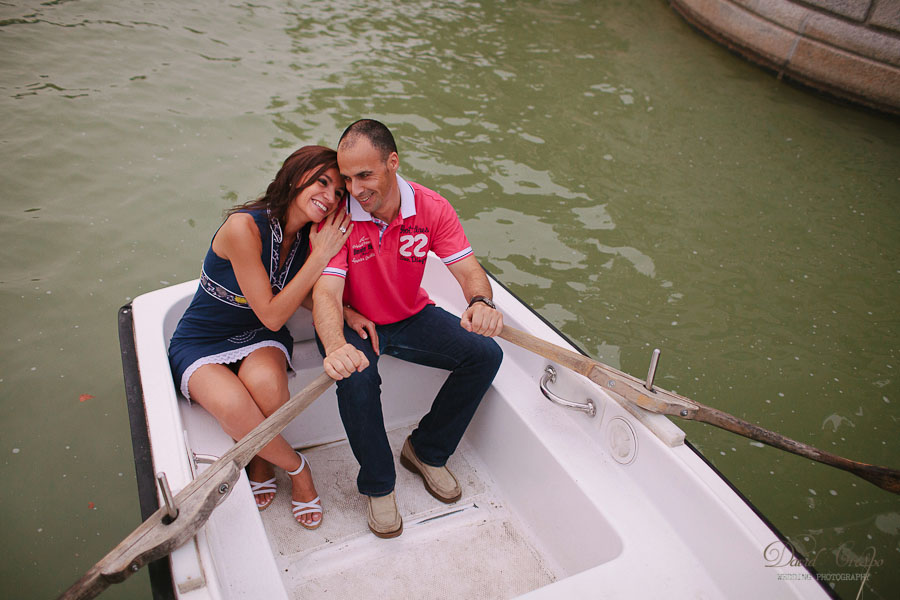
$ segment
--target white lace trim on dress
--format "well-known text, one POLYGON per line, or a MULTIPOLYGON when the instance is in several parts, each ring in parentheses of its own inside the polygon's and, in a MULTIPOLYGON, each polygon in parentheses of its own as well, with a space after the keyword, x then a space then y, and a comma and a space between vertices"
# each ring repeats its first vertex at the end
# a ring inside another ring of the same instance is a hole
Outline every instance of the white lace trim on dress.
POLYGON ((189 401, 191 400, 189 395, 188 386, 189 379, 196 370, 200 367, 207 364, 229 364, 235 362, 244 358, 257 349, 264 347, 278 347, 284 354, 287 362, 287 366, 291 371, 293 368, 290 356, 283 344, 273 340, 266 340, 251 345, 204 357, 199 358, 186 369, 182 377, 180 388, 182 395, 189 401))

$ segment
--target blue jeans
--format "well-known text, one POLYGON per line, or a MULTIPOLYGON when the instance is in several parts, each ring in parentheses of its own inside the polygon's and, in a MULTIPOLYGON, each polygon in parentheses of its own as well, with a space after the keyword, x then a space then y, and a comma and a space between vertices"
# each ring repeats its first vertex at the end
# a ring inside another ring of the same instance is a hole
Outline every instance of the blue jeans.
MULTIPOLYGON (((503 351, 493 339, 466 331, 461 327, 459 318, 433 305, 429 305, 417 314, 396 323, 377 326, 380 353, 414 363, 449 370, 450 374, 436 396, 429 411, 411 434, 411 444, 422 463, 437 467, 443 466, 456 449, 483 396, 489 388, 501 364, 503 351)), ((381 404, 381 380, 378 370, 378 356, 374 352, 370 340, 363 340, 356 332, 344 325, 345 340, 364 353, 370 364, 364 371, 337 382, 337 393, 339 410, 352 451, 360 466, 357 482, 360 493, 372 496, 383 496, 393 491, 396 478, 394 460, 385 429, 381 404)), ((317 335, 318 350, 324 355, 324 349, 317 335)))

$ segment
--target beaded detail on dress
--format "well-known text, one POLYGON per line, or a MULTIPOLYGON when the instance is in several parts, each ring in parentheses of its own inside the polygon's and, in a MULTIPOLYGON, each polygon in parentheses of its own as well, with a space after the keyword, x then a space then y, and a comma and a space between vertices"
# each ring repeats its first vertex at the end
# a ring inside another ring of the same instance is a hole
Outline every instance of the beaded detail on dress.
POLYGON ((245 297, 234 292, 213 280, 207 275, 205 269, 201 267, 200 287, 207 293, 214 298, 232 306, 239 308, 251 309, 245 297))
POLYGON ((283 239, 282 229, 278 220, 271 216, 271 211, 267 210, 267 214, 269 218, 272 235, 270 266, 270 281, 274 294, 281 290, 285 285, 287 276, 290 270, 290 266, 296 254, 300 244, 298 243, 302 237, 302 230, 297 232, 295 242, 292 244, 290 252, 286 259, 283 267, 279 270, 281 243, 283 239))

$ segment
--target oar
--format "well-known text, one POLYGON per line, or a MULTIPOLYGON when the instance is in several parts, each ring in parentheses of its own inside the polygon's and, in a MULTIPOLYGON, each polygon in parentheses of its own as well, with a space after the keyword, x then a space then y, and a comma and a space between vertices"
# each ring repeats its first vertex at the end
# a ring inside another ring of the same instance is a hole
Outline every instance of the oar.
POLYGON ((60 596, 60 600, 83 600, 94 598, 113 583, 120 583, 148 563, 166 556, 192 538, 206 522, 214 508, 226 498, 240 473, 252 458, 334 382, 324 371, 312 382, 256 427, 175 496, 175 503, 178 512, 174 519, 169 518, 167 508, 160 508, 95 565, 79 580, 60 596))
POLYGON ((706 423, 766 444, 852 473, 890 492, 900 494, 900 470, 853 461, 796 441, 743 420, 729 414, 651 385, 649 389, 638 379, 578 353, 565 349, 512 327, 505 325, 499 337, 577 372, 599 385, 648 411, 706 423))

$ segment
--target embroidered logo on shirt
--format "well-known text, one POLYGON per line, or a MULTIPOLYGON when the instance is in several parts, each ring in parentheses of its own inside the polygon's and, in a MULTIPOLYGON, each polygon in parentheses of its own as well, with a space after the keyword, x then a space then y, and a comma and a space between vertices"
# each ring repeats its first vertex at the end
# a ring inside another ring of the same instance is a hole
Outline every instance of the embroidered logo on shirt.
POLYGON ((357 263, 365 261, 374 257, 374 248, 372 243, 367 236, 363 236, 359 241, 351 246, 351 263, 357 263))

